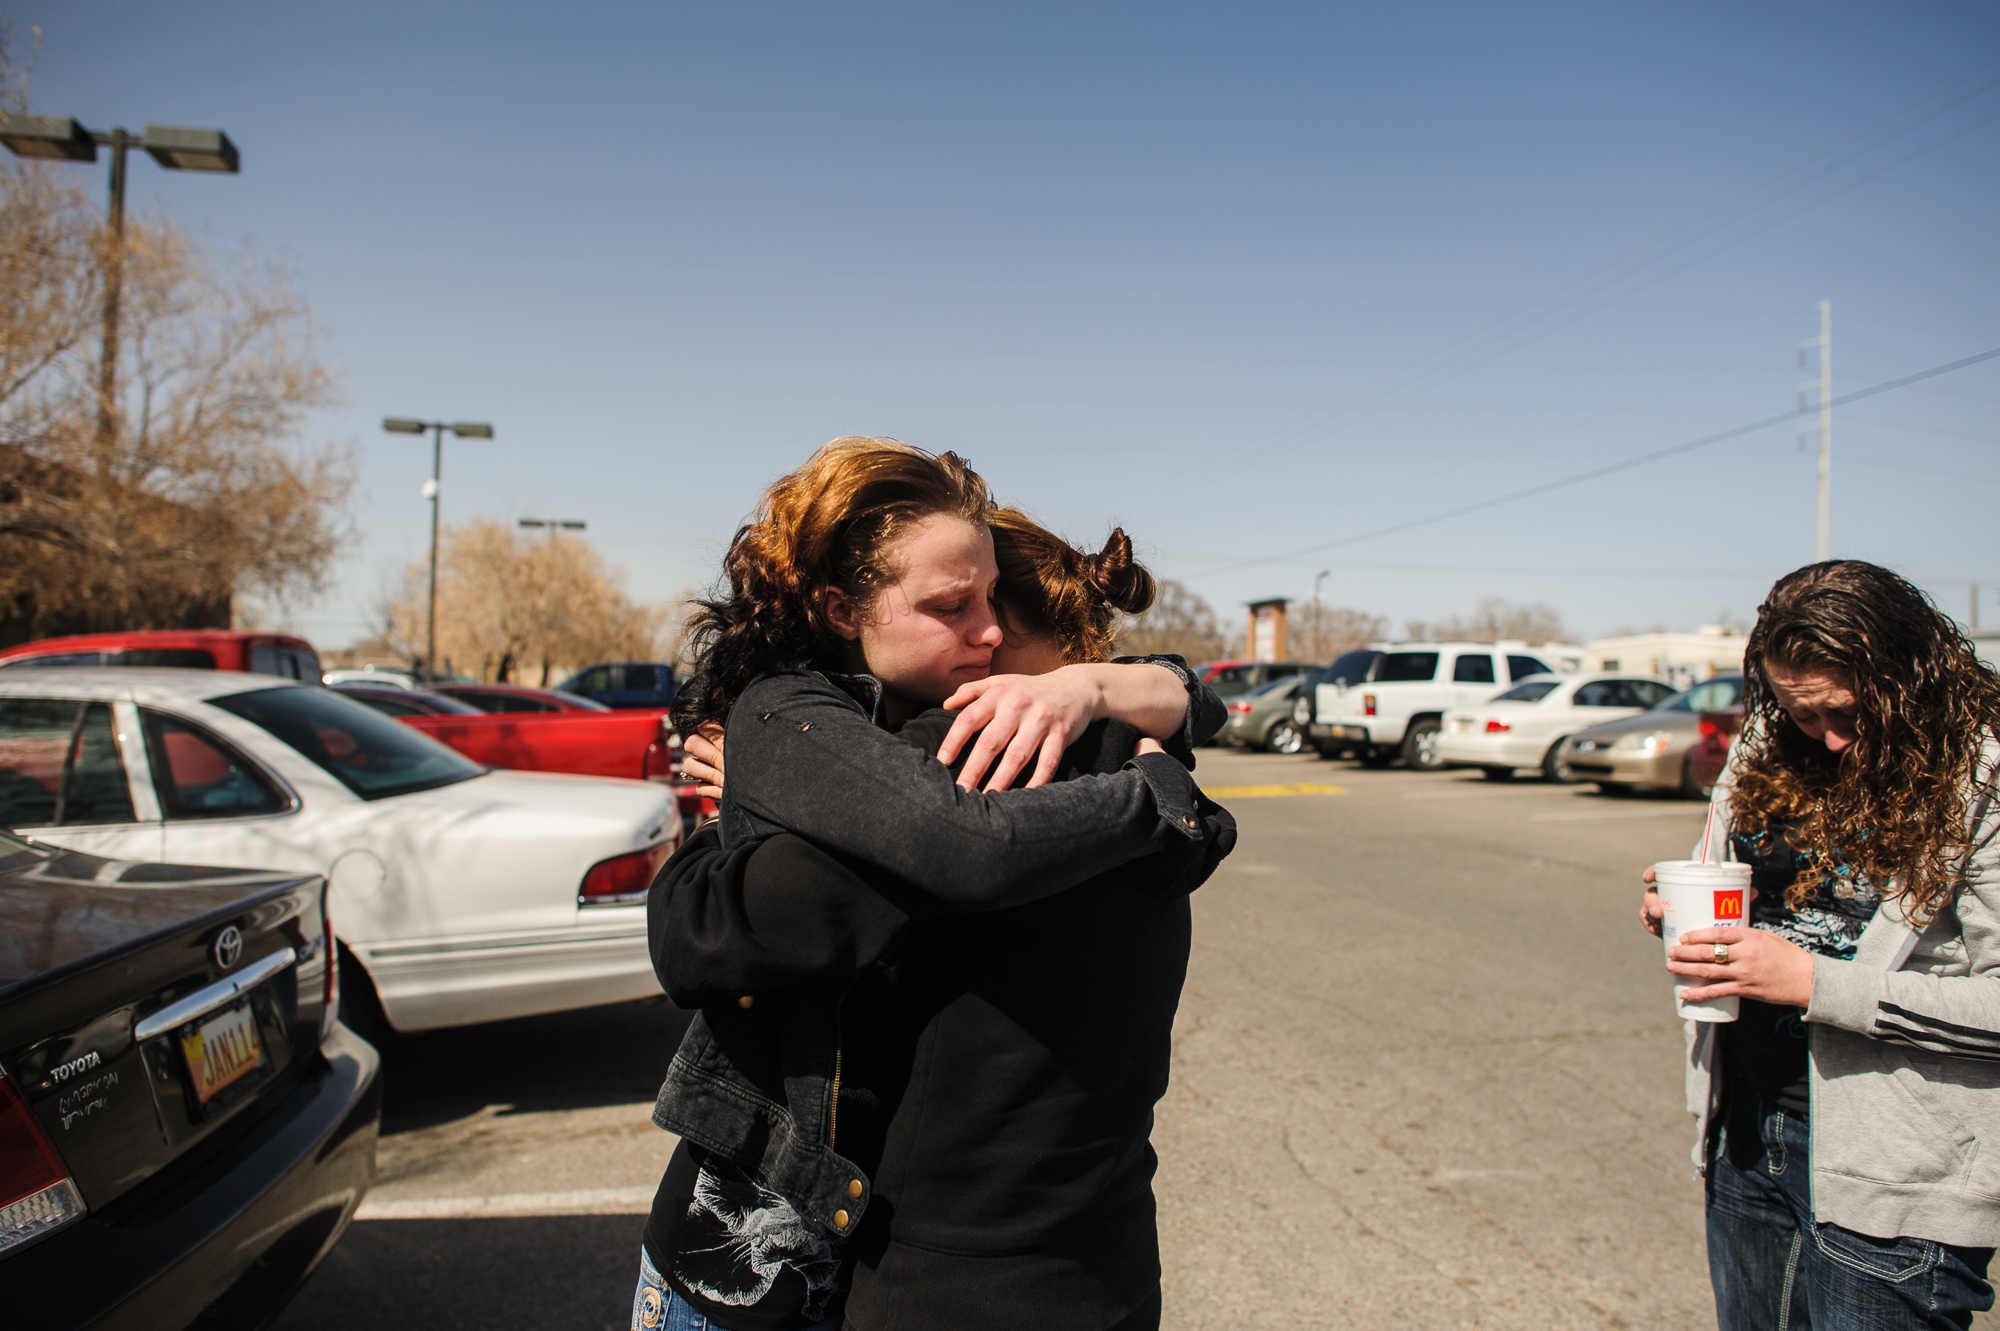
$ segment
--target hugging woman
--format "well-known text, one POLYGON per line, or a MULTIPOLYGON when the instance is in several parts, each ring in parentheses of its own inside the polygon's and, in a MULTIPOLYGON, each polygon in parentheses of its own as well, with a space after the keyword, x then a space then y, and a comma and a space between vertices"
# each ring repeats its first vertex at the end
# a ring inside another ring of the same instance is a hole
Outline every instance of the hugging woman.
POLYGON ((651 907, 655 964, 675 1001, 702 1009, 663 1086, 654 1121, 682 1135, 649 1223, 634 1325, 769 1329, 1034 1326, 1090 1331, 1157 1325, 1159 1270, 1152 1193, 1151 1108, 1165 1089, 1170 1026, 1188 955, 1187 896, 1233 843, 1233 824, 1191 782, 1192 747, 1220 726, 1221 705, 1172 657, 1125 665, 1103 661, 1116 608, 1142 609, 1152 589, 1121 537, 1087 559, 1017 513, 999 510, 964 463, 883 440, 839 440, 775 486, 730 548, 727 593, 706 606, 683 731, 726 717, 728 771, 718 823, 692 837, 656 882, 651 907))

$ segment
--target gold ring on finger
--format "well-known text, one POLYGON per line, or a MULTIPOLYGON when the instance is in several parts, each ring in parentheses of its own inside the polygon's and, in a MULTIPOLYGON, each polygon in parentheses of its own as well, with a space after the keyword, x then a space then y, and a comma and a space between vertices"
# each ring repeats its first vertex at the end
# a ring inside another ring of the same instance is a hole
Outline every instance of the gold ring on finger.
POLYGON ((1717 965, 1728 965, 1730 957, 1728 944, 1719 942, 1713 945, 1713 962, 1717 965))

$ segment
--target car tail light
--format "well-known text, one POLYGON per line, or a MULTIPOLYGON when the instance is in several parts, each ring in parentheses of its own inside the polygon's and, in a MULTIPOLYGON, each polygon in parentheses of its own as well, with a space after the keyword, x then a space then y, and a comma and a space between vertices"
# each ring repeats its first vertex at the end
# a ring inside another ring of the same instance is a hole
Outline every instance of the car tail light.
POLYGON ((1489 719, 1485 724, 1485 733, 1492 734, 1509 732, 1511 728, 1509 723, 1495 719, 1489 719))
POLYGON ((329 909, 323 909, 323 925, 322 944, 325 955, 325 965, 323 991, 323 1007, 320 1025, 320 1039, 323 1044, 331 1035, 338 1018, 340 995, 337 945, 329 909))
POLYGON ((1229 712, 1237 714, 1249 714, 1252 710, 1252 704, 1248 702, 1232 702, 1226 705, 1229 712))
POLYGON ((671 780, 674 774, 673 752, 663 739, 655 739, 649 745, 644 755, 641 774, 643 779, 671 780))
POLYGON ((34 1116, 8 1079, 0 1074, 0 1255, 83 1216, 86 1208, 61 1159, 34 1116))
POLYGON ((1363 707, 1364 715, 1371 717, 1377 715, 1377 703, 1376 696, 1372 694, 1363 694, 1363 707))
POLYGON ((628 904, 642 899, 661 866, 673 851, 672 842, 662 842, 647 849, 615 856, 597 863, 584 876, 579 895, 580 905, 628 904))

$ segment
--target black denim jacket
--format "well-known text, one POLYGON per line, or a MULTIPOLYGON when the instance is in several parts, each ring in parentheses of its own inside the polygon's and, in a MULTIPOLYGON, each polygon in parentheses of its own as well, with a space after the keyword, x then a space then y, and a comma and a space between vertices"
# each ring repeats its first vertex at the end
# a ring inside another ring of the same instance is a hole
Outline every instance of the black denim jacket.
POLYGON ((742 1167, 835 1240, 854 1233, 873 1195, 869 1171, 836 1150, 842 1023, 867 1024, 884 987, 870 970, 891 956, 910 920, 920 915, 1010 907, 1063 891, 1123 863, 1162 853, 1165 890, 1192 891, 1233 843, 1234 823, 1193 785, 1193 748, 1220 729, 1224 707, 1177 657, 1135 659, 1175 669, 1190 693, 1187 721, 1166 755, 1134 757, 1121 771, 988 795, 960 791, 949 768, 882 728, 881 684, 873 678, 786 669, 754 683, 731 713, 725 742, 731 771, 718 823, 695 834, 662 869, 649 894, 649 936, 656 974, 675 1003, 700 1009, 671 1065, 652 1114, 655 1124, 742 1167), (782 807, 759 796, 781 783, 788 796, 782 807))

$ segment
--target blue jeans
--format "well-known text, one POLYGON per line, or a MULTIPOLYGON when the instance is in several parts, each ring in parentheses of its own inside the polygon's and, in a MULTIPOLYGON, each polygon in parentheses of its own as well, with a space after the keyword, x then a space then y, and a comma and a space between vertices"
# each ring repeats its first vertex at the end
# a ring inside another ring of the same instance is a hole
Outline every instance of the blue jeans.
MULTIPOLYGON (((728 1331, 691 1305, 667 1284, 656 1269, 642 1246, 640 1276, 635 1293, 631 1326, 632 1331, 728 1331)), ((807 1331, 839 1331, 841 1318, 834 1317, 812 1326, 807 1331)))
POLYGON ((1908 1331, 1970 1327, 1972 1313, 1994 1307, 1994 1291, 1984 1278, 1994 1249, 1961 1248, 1912 1237, 1876 1239, 1834 1225, 1814 1223, 1811 1204, 1808 1124, 1803 1117, 1782 1111, 1737 1081, 1725 1091, 1722 1128, 1707 1183, 1707 1247, 1720 1331, 1908 1331))

